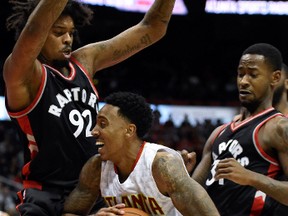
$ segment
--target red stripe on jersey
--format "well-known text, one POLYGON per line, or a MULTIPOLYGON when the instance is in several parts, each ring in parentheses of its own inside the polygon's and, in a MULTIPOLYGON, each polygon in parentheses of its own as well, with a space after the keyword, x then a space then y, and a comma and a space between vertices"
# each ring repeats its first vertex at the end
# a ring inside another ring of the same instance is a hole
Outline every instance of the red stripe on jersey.
MULTIPOLYGON (((32 160, 37 155, 38 151, 38 146, 36 142, 35 141, 33 132, 31 126, 28 116, 24 116, 22 117, 17 119, 18 123, 21 128, 21 129, 26 135, 29 142, 28 145, 29 150, 30 148, 30 159, 32 160), (32 145, 33 147, 30 146, 32 145)), ((23 166, 22 170, 22 174, 27 177, 30 173, 30 161, 23 166)))
POLYGON ((39 182, 28 180, 24 180, 23 182, 23 186, 25 189, 29 188, 33 188, 37 189, 42 190, 42 184, 39 183, 39 182))
POLYGON ((245 119, 241 122, 236 125, 236 121, 233 121, 231 124, 231 130, 234 132, 235 131, 243 125, 244 125, 250 122, 256 118, 262 115, 264 115, 269 112, 275 109, 272 107, 270 108, 269 108, 257 114, 258 115, 251 116, 245 119))
POLYGON ((98 92, 94 84, 93 85, 93 80, 92 80, 90 75, 89 73, 77 59, 73 57, 71 57, 70 60, 76 64, 77 64, 77 65, 86 76, 88 79, 90 83, 92 88, 93 88, 95 93, 98 99, 99 97, 98 92))
POLYGON ((38 91, 34 99, 30 105, 28 107, 21 111, 17 112, 12 112, 7 109, 7 111, 10 117, 15 118, 19 118, 23 116, 28 114, 28 113, 34 109, 34 108, 38 103, 41 98, 42 95, 47 81, 47 74, 46 70, 42 64, 42 74, 41 83, 38 91))
POLYGON ((282 114, 278 113, 271 116, 264 121, 259 124, 255 129, 253 133, 253 138, 255 147, 258 152, 263 158, 276 166, 279 166, 278 161, 276 158, 274 158, 266 153, 263 149, 259 141, 259 139, 258 134, 260 129, 265 123, 271 119, 276 117, 279 116, 283 116, 282 114))
POLYGON ((22 203, 23 204, 24 201, 22 191, 18 191, 17 194, 19 201, 19 203, 16 207, 16 208, 19 212, 19 207, 22 203))
POLYGON ((266 196, 266 194, 260 191, 257 191, 255 194, 254 201, 251 209, 250 216, 260 216, 262 211, 264 207, 266 196))

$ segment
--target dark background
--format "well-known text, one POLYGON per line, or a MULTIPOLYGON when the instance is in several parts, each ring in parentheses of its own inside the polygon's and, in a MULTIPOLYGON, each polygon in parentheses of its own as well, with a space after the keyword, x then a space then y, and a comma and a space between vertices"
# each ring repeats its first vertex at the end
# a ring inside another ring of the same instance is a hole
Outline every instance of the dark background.
MULTIPOLYGON (((96 74, 94 82, 102 99, 112 91, 126 90, 140 93, 153 103, 203 105, 237 106, 238 100, 236 82, 236 66, 243 50, 253 43, 264 42, 273 44, 282 52, 284 61, 288 63, 288 16, 270 15, 239 15, 205 14, 204 9, 205 1, 199 0, 187 0, 186 5, 189 10, 189 14, 184 16, 173 15, 166 35, 162 40, 125 61, 117 65, 104 70, 96 74)), ((95 12, 93 25, 80 30, 81 45, 110 38, 140 21, 144 14, 140 13, 122 12, 109 7, 91 6, 95 12)), ((14 43, 14 37, 13 32, 8 32, 5 28, 5 20, 12 11, 6 0, 1 2, 0 13, 0 64, 1 68, 5 59, 10 53, 14 43)), ((0 78, 0 95, 4 95, 4 84, 1 69, 0 78)))

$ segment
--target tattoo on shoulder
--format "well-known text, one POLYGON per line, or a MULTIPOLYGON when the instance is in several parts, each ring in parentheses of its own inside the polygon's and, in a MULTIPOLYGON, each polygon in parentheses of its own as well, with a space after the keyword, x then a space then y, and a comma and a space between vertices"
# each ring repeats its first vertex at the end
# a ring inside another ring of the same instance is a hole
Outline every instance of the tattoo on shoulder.
MULTIPOLYGON (((177 185, 178 183, 177 182, 181 181, 182 177, 184 177, 182 174, 180 166, 180 159, 171 154, 167 154, 157 158, 155 161, 154 167, 157 167, 157 174, 161 179, 165 179, 166 184, 168 191, 170 191, 178 187, 177 185)), ((185 176, 186 178, 187 176, 187 175, 185 176)))

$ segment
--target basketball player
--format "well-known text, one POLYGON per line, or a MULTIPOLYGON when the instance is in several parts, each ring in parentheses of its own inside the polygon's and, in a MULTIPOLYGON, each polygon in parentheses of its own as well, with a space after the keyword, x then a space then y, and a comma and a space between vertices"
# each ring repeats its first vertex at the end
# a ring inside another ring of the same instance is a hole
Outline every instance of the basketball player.
MULTIPOLYGON (((83 168, 78 186, 72 192, 66 201, 64 212, 68 214, 87 215, 99 194, 99 189, 109 207, 123 203, 127 206, 132 207, 139 208, 145 211, 150 215, 195 215, 208 216, 218 215, 216 208, 204 188, 191 178, 186 170, 181 156, 178 152, 163 145, 145 142, 143 138, 150 128, 152 124, 153 115, 150 106, 141 95, 128 92, 118 92, 112 94, 106 98, 105 104, 97 116, 97 123, 92 133, 96 138, 96 143, 99 147, 99 154, 92 157, 83 168)), ((121 209, 111 207, 111 213, 118 214, 122 213, 121 209)))
POLYGON ((65 197, 70 193, 77 183, 81 168, 89 158, 98 152, 94 138, 90 135, 95 122, 98 106, 98 94, 91 80, 96 72, 121 62, 159 40, 165 35, 174 5, 175 0, 155 0, 141 22, 110 39, 86 45, 72 52, 73 40, 78 28, 90 23, 93 12, 88 6, 74 0, 10 0, 13 5, 13 13, 7 20, 8 30, 15 30, 17 40, 11 54, 6 59, 3 72, 6 88, 6 104, 10 117, 19 127, 21 139, 25 149, 25 164, 22 170, 24 191, 18 193, 21 202, 17 207, 21 215, 47 215, 52 216, 61 215, 65 197))
POLYGON ((229 124, 216 128, 209 137, 205 145, 203 152, 202 160, 196 168, 192 176, 196 181, 206 187, 208 193, 214 202, 219 211, 222 216, 234 216, 239 215, 243 216, 260 215, 282 215, 274 210, 281 204, 288 205, 288 184, 287 180, 288 172, 288 136, 286 135, 288 128, 288 119, 281 113, 272 107, 272 99, 274 91, 280 80, 281 76, 281 72, 282 56, 278 49, 269 44, 259 43, 248 47, 243 53, 239 62, 237 82, 239 93, 239 97, 241 104, 246 110, 241 117, 236 119, 229 124))
MULTIPOLYGON (((273 107, 282 113, 287 117, 288 115, 288 103, 287 99, 288 79, 288 69, 286 64, 284 62, 282 65, 281 73, 281 77, 280 81, 277 85, 274 92, 273 97, 273 101, 272 103, 273 107)), ((286 215, 288 211, 288 206, 280 203, 277 203, 277 205, 273 211, 273 215, 277 216, 281 215, 282 216, 286 215)), ((286 178, 285 176, 282 176, 282 180, 286 178)))

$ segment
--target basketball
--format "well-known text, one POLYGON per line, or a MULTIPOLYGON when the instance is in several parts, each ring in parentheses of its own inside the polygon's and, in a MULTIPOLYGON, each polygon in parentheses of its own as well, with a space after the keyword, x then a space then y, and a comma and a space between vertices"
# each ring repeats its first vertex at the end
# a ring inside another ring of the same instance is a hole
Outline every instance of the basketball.
POLYGON ((143 210, 131 207, 126 207, 123 209, 125 212, 124 216, 148 216, 150 215, 143 211, 143 210))

